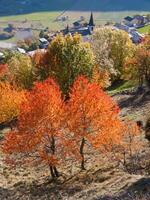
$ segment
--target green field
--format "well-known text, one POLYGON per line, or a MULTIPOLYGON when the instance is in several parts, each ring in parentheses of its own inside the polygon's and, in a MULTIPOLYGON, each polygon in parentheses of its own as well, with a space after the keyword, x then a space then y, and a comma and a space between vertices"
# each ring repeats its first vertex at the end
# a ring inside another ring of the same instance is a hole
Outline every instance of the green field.
POLYGON ((40 13, 25 14, 21 15, 9 16, 4 17, 0 17, 0 24, 1 28, 3 25, 3 27, 7 25, 9 23, 14 22, 12 23, 17 22, 15 23, 21 22, 25 20, 26 20, 33 23, 33 24, 37 22, 37 21, 41 22, 44 27, 48 27, 46 26, 52 27, 52 29, 59 29, 60 25, 60 24, 54 21, 56 18, 60 13, 61 12, 38 12, 40 13))
MULTIPOLYGON (((32 23, 35 23, 37 21, 41 22, 41 24, 45 27, 49 26, 48 27, 55 30, 58 30, 63 27, 68 23, 71 25, 75 20, 79 19, 80 16, 84 16, 87 20, 88 21, 90 16, 90 12, 88 11, 83 12, 81 11, 67 11, 63 12, 63 11, 58 12, 60 11, 54 12, 56 11, 52 11, 50 12, 39 12, 30 14, 16 15, 10 16, 0 17, 0 27, 3 27, 7 25, 8 23, 13 22, 17 22, 25 20, 32 21, 32 23), (68 16, 69 18, 70 19, 66 22, 56 22, 55 19, 59 16, 68 16)), ((129 15, 132 16, 136 14, 146 14, 147 12, 128 11, 120 11, 116 12, 94 12, 94 16, 95 22, 97 25, 104 24, 109 21, 116 22, 120 22, 124 17, 129 15)))
POLYGON ((138 29, 138 32, 141 33, 145 34, 150 32, 150 25, 147 25, 143 27, 138 29))

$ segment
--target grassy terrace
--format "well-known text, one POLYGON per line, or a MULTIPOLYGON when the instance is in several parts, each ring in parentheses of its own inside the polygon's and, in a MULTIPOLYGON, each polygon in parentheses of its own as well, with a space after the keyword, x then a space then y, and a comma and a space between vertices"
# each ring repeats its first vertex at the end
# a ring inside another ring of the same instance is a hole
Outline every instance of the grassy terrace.
POLYGON ((112 85, 112 86, 107 89, 107 93, 110 95, 114 95, 124 91, 129 90, 137 86, 137 83, 134 81, 121 81, 117 83, 112 85))
POLYGON ((138 29, 138 32, 141 33, 145 34, 150 32, 150 25, 147 25, 143 27, 138 29))

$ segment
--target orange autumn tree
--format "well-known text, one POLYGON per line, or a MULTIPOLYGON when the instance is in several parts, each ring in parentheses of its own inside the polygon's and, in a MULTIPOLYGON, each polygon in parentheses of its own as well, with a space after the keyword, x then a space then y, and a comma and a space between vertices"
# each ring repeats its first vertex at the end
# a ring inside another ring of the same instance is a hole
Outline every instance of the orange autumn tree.
POLYGON ((128 172, 129 173, 135 173, 137 169, 138 171, 140 166, 141 168, 140 158, 139 160, 142 150, 143 152, 143 145, 145 145, 143 140, 141 125, 137 124, 138 123, 131 120, 125 119, 124 120, 122 123, 122 137, 121 141, 117 144, 110 144, 111 149, 110 154, 108 151, 107 157, 111 159, 112 162, 112 160, 117 162, 118 166, 122 166, 124 170, 128 172), (113 158, 112 156, 113 154, 113 158))
POLYGON ((6 64, 0 64, 0 80, 5 80, 5 77, 8 71, 8 65, 6 64))
POLYGON ((106 87, 110 86, 110 81, 111 83, 109 72, 108 74, 107 70, 99 70, 95 68, 93 70, 92 78, 92 82, 94 82, 98 84, 101 88, 108 88, 106 87))
POLYGON ((20 106, 23 101, 25 101, 25 98, 24 91, 21 91, 15 88, 8 83, 6 82, 0 82, 0 123, 7 122, 9 122, 15 118, 19 115, 20 106))
POLYGON ((7 134, 2 147, 4 152, 11 157, 15 154, 20 155, 23 160, 29 162, 34 160, 38 163, 42 163, 48 165, 50 169, 51 176, 54 177, 59 175, 56 167, 58 164, 60 159, 61 151, 62 143, 61 145, 62 133, 60 128, 61 126, 61 116, 63 112, 63 102, 61 97, 61 93, 58 87, 52 79, 48 79, 42 83, 36 83, 32 90, 25 95, 27 100, 21 107, 20 115, 18 121, 18 126, 16 130, 7 134))
POLYGON ((98 85, 94 83, 90 83, 87 79, 81 76, 77 78, 73 85, 70 95, 70 99, 67 104, 67 118, 68 126, 74 141, 76 141, 76 144, 81 157, 81 169, 84 170, 85 168, 85 158, 84 154, 85 146, 88 142, 94 149, 102 149, 107 147, 107 150, 111 150, 112 143, 115 144, 119 144, 121 140, 122 136, 122 124, 118 117, 119 109, 118 107, 112 100, 98 85))
POLYGON ((138 123, 131 120, 125 119, 122 122, 122 134, 121 136, 122 138, 120 142, 114 145, 114 143, 110 144, 110 146, 111 152, 112 152, 118 156, 115 157, 121 160, 119 161, 123 164, 125 158, 124 157, 125 154, 129 159, 129 157, 131 158, 135 153, 137 151, 140 149, 141 149, 141 142, 138 137, 139 137, 141 133, 141 129, 139 125, 136 124, 138 123), (118 149, 115 148, 118 147, 118 149))
POLYGON ((143 84, 146 84, 149 88, 150 86, 150 50, 145 48, 137 48, 136 53, 135 51, 135 56, 133 58, 129 58, 126 62, 125 67, 125 77, 127 80, 131 80, 138 81, 139 86, 143 86, 143 84))

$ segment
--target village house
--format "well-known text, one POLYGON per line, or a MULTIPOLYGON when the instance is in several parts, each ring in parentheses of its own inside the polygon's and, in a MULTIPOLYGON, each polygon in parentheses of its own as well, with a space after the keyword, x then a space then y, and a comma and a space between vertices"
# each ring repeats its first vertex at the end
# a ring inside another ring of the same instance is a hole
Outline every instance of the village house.
POLYGON ((115 28, 126 31, 127 32, 129 32, 130 28, 130 27, 124 24, 118 23, 117 22, 114 26, 115 28))
POLYGON ((129 35, 131 39, 133 42, 133 43, 137 44, 141 42, 142 42, 143 38, 144 40, 144 35, 139 33, 138 31, 133 31, 129 33, 129 35))
POLYGON ((133 17, 128 16, 123 19, 122 24, 126 25, 126 26, 138 28, 144 26, 147 22, 148 24, 148 20, 146 16, 140 15, 136 15, 133 17))
POLYGON ((132 41, 137 44, 138 43, 139 43, 143 40, 144 36, 145 35, 141 34, 138 32, 138 28, 145 26, 148 22, 148 20, 147 16, 139 15, 135 15, 134 17, 130 17, 130 16, 125 17, 121 23, 116 23, 114 26, 115 29, 118 29, 126 31, 129 35, 132 41))
POLYGON ((73 23, 73 27, 71 27, 67 26, 66 29, 62 30, 61 32, 65 35, 69 33, 71 34, 78 33, 82 35, 84 37, 91 35, 93 31, 95 26, 94 21, 93 13, 92 12, 90 18, 89 23, 86 23, 84 19, 81 19, 73 23))
POLYGON ((133 25, 138 28, 144 26, 147 22, 148 24, 148 20, 146 16, 139 15, 135 15, 133 19, 133 25))
POLYGON ((143 40, 144 36, 144 35, 139 33, 135 27, 130 27, 126 25, 120 23, 116 23, 113 28, 117 30, 122 30, 128 33, 130 38, 133 42, 133 43, 137 43, 136 44, 141 42, 143 40))
POLYGON ((124 18, 122 22, 123 24, 129 27, 133 26, 133 18, 129 16, 128 16, 124 18))
POLYGON ((84 27, 86 27, 88 25, 84 18, 83 17, 79 17, 81 18, 73 23, 73 27, 74 29, 78 29, 84 27))
POLYGON ((39 47, 42 49, 46 49, 48 47, 49 43, 47 39, 45 38, 41 38, 39 39, 40 43, 39 47))

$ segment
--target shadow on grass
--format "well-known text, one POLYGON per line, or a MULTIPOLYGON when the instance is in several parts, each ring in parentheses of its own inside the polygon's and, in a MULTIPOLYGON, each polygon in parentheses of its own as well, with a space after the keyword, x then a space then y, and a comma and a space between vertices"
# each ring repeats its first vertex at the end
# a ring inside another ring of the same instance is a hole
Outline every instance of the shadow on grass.
POLYGON ((125 190, 125 192, 117 196, 107 196, 99 197, 93 200, 150 200, 150 178, 141 178, 141 179, 134 183, 129 187, 125 190))
MULTIPOLYGON (((17 183, 13 188, 8 190, 9 189, 0 188, 0 195, 1 199, 6 200, 18 200, 16 199, 23 200, 29 199, 38 200, 51 200, 75 198, 77 198, 73 196, 83 191, 83 188, 81 185, 80 180, 78 180, 78 184, 76 183, 74 184, 73 182, 68 185, 62 184, 58 181, 51 183, 47 181, 43 182, 45 183, 39 184, 38 182, 28 185, 24 182, 17 183)), ((117 196, 100 196, 96 198, 93 198, 93 200, 150 200, 150 178, 141 178, 141 179, 134 183, 130 186, 126 188, 125 187, 125 192, 121 193, 117 196)), ((93 194, 95 197, 94 191, 93 190, 93 194)), ((87 195, 87 200, 88 200, 88 196, 87 195)), ((86 189, 85 185, 84 189, 86 189)), ((94 185, 93 188, 94 190, 94 185)))
POLYGON ((12 187, 13 188, 7 189, 0 187, 0 200, 23 200, 31 199, 36 200, 52 200, 63 199, 63 197, 67 198, 72 196, 76 193, 81 191, 82 189, 81 187, 77 185, 73 185, 73 184, 69 186, 68 185, 66 186, 58 181, 54 182, 45 181, 45 182, 41 184, 37 182, 35 183, 28 184, 25 182, 20 182, 16 184, 12 187))
POLYGON ((131 96, 130 97, 126 99, 126 97, 124 100, 120 100, 118 103, 118 105, 122 108, 130 107, 133 108, 139 107, 143 106, 150 101, 150 91, 146 92, 139 93, 137 92, 138 93, 134 92, 136 93, 131 93, 131 96))

